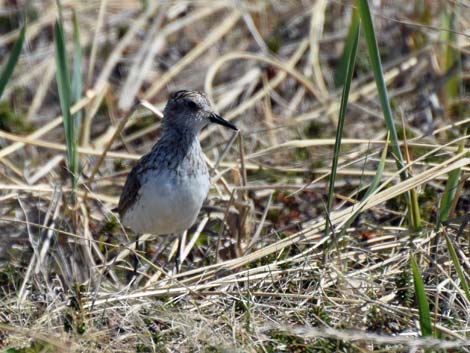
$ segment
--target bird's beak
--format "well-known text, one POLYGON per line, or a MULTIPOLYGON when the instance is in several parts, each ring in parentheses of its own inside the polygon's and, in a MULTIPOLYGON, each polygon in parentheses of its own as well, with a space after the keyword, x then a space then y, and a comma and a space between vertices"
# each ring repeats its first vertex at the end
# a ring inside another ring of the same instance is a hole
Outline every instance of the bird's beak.
POLYGON ((215 123, 238 131, 238 128, 233 124, 224 119, 220 116, 214 113, 212 113, 211 115, 210 113, 209 120, 213 123, 215 123))

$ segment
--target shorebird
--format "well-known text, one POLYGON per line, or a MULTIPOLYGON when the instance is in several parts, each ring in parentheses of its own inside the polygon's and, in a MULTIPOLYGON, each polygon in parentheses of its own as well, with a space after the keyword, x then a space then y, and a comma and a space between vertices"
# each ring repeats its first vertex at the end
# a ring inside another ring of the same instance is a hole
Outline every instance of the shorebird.
POLYGON ((156 235, 180 233, 191 227, 194 223, 210 188, 210 177, 198 137, 200 130, 211 123, 216 123, 234 130, 238 130, 236 126, 222 118, 213 111, 208 100, 202 92, 181 90, 173 94, 165 106, 162 127, 161 136, 149 153, 143 156, 129 174, 124 186, 118 205, 113 211, 118 212, 123 224, 137 233, 150 233, 156 235))

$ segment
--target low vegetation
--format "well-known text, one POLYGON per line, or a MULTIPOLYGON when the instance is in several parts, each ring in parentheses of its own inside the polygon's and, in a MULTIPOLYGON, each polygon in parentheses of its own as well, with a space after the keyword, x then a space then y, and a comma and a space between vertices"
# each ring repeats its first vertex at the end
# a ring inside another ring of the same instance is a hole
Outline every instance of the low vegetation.
POLYGON ((467 128, 469 123, 470 11, 465 1, 248 1, 43 1, 2 3, 0 14, 0 348, 9 353, 76 352, 470 352, 470 307, 469 216, 467 128), (204 90, 219 113, 239 127, 239 135, 212 125, 200 134, 213 179, 213 187, 196 223, 184 237, 181 272, 174 272, 177 237, 130 234, 113 212, 128 171, 159 137, 162 109, 171 92, 181 89, 204 90))

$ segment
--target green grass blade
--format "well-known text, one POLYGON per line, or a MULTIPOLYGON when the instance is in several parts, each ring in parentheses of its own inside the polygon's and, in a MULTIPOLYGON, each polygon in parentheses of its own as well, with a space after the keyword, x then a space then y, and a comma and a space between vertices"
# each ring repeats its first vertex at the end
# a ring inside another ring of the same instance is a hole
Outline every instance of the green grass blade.
POLYGON ((440 40, 443 45, 443 61, 442 65, 445 73, 450 70, 456 65, 460 68, 447 80, 444 86, 444 92, 445 104, 447 108, 451 105, 452 101, 458 98, 460 89, 461 79, 460 80, 461 67, 460 52, 455 48, 456 42, 456 37, 455 33, 456 29, 456 22, 455 11, 451 11, 450 6, 445 4, 442 8, 439 19, 441 27, 447 29, 440 32, 440 40))
MULTIPOLYGON (((392 151, 394 155, 398 169, 403 171, 400 174, 401 180, 406 180, 408 177, 407 169, 403 169, 405 166, 404 158, 400 149, 398 137, 385 83, 382 66, 377 43, 372 20, 369 7, 367 0, 357 0, 359 10, 359 14, 364 33, 369 56, 373 71, 378 91, 379 98, 384 115, 386 125, 391 137, 392 145, 392 151)), ((415 230, 421 228, 419 212, 419 206, 416 192, 405 193, 410 210, 409 215, 410 219, 410 223, 415 230)))
POLYGON ((448 178, 443 195, 441 199, 439 212, 438 225, 446 221, 449 217, 450 212, 454 198, 456 193, 457 187, 460 178, 461 170, 460 168, 450 172, 448 178))
POLYGON ((5 67, 2 72, 0 76, 0 99, 2 95, 7 84, 13 72, 19 58, 23 45, 25 37, 26 27, 27 26, 23 26, 17 39, 13 47, 5 67))
MULTIPOLYGON (((373 71, 379 95, 381 105, 384 115, 387 128, 389 130, 392 143, 392 149, 395 156, 398 168, 401 169, 405 166, 403 156, 399 147, 399 142, 393 117, 383 74, 382 66, 374 30, 370 11, 367 0, 357 0, 358 3, 359 13, 368 51, 369 56, 373 71)), ((407 174, 405 170, 401 174, 402 181, 407 178, 407 174)))
POLYGON ((451 258, 458 276, 459 277, 462 288, 464 290, 467 300, 470 301, 470 288, 465 277, 461 266, 458 260, 458 258, 455 250, 449 237, 445 234, 446 244, 451 258))
MULTIPOLYGON (((389 135, 387 135, 386 143, 382 152, 378 167, 377 166, 377 171, 372 182, 369 186, 366 192, 361 200, 361 202, 368 198, 377 188, 379 186, 385 166, 389 143, 389 135)), ((347 228, 349 228, 359 214, 362 208, 358 208, 354 213, 348 220, 345 224, 342 230, 342 235, 344 234, 347 228)))
MULTIPOLYGON (((73 66, 71 88, 71 95, 73 104, 77 102, 81 99, 82 95, 82 78, 81 71, 82 55, 82 51, 80 43, 80 29, 79 24, 78 17, 75 11, 73 11, 73 66)), ((73 117, 75 132, 77 135, 80 130, 81 123, 82 111, 78 111, 73 117)))
MULTIPOLYGON (((459 181, 461 176, 461 168, 457 168, 449 173, 448 180, 446 184, 445 189, 440 202, 439 213, 436 227, 439 227, 441 223, 447 220, 450 216, 456 195, 459 181)), ((462 153, 465 147, 465 140, 462 140, 459 144, 458 148, 457 153, 462 153)), ((464 136, 468 133, 465 131, 464 136)))
POLYGON ((71 103, 71 89, 67 59, 66 49, 63 29, 62 24, 58 21, 56 21, 54 31, 55 53, 56 67, 57 65, 56 77, 61 108, 65 133, 65 137, 67 148, 67 159, 69 171, 71 175, 73 189, 75 189, 77 182, 77 177, 78 173, 76 141, 72 116, 70 111, 71 103))
POLYGON ((381 156, 378 167, 377 166, 377 171, 372 182, 366 192, 363 198, 363 200, 364 200, 376 190, 380 183, 382 176, 383 172, 385 168, 387 152, 388 152, 389 140, 390 138, 388 133, 387 135, 387 139, 383 150, 381 156))
POLYGON ((429 304, 427 300, 423 282, 414 256, 410 252, 410 259, 414 285, 416 297, 419 313, 419 318, 422 336, 432 336, 432 325, 431 321, 429 308, 429 304))
MULTIPOLYGON (((347 62, 346 73, 343 88, 340 109, 339 113, 338 124, 336 131, 336 137, 334 149, 334 153, 330 178, 327 205, 327 213, 331 212, 334 190, 334 185, 336 177, 338 161, 340 152, 341 144, 347 105, 348 101, 352 78, 354 70, 358 41, 360 30, 359 22, 357 22, 354 31, 354 36, 351 38, 352 42, 349 46, 348 58, 347 62)), ((329 232, 329 222, 326 222, 325 231, 325 236, 327 236, 329 232)))
POLYGON ((339 61, 337 69, 335 73, 335 86, 340 87, 346 80, 348 64, 352 47, 354 43, 354 39, 357 34, 357 29, 359 26, 359 17, 358 12, 356 8, 354 8, 351 14, 351 22, 348 31, 344 46, 343 52, 339 61))

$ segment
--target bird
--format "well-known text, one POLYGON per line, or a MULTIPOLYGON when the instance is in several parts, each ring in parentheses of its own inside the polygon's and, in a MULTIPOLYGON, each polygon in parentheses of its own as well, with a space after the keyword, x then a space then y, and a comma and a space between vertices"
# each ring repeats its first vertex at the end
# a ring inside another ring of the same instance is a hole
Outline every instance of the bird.
POLYGON ((117 206, 113 211, 119 214, 122 224, 136 233, 149 233, 155 235, 162 235, 180 233, 190 228, 195 222, 210 188, 210 177, 199 139, 199 133, 203 128, 212 123, 218 124, 233 130, 238 131, 237 127, 214 112, 208 99, 204 93, 198 91, 180 90, 171 95, 163 111, 162 127, 160 137, 149 152, 140 159, 130 172, 125 183, 117 206))

